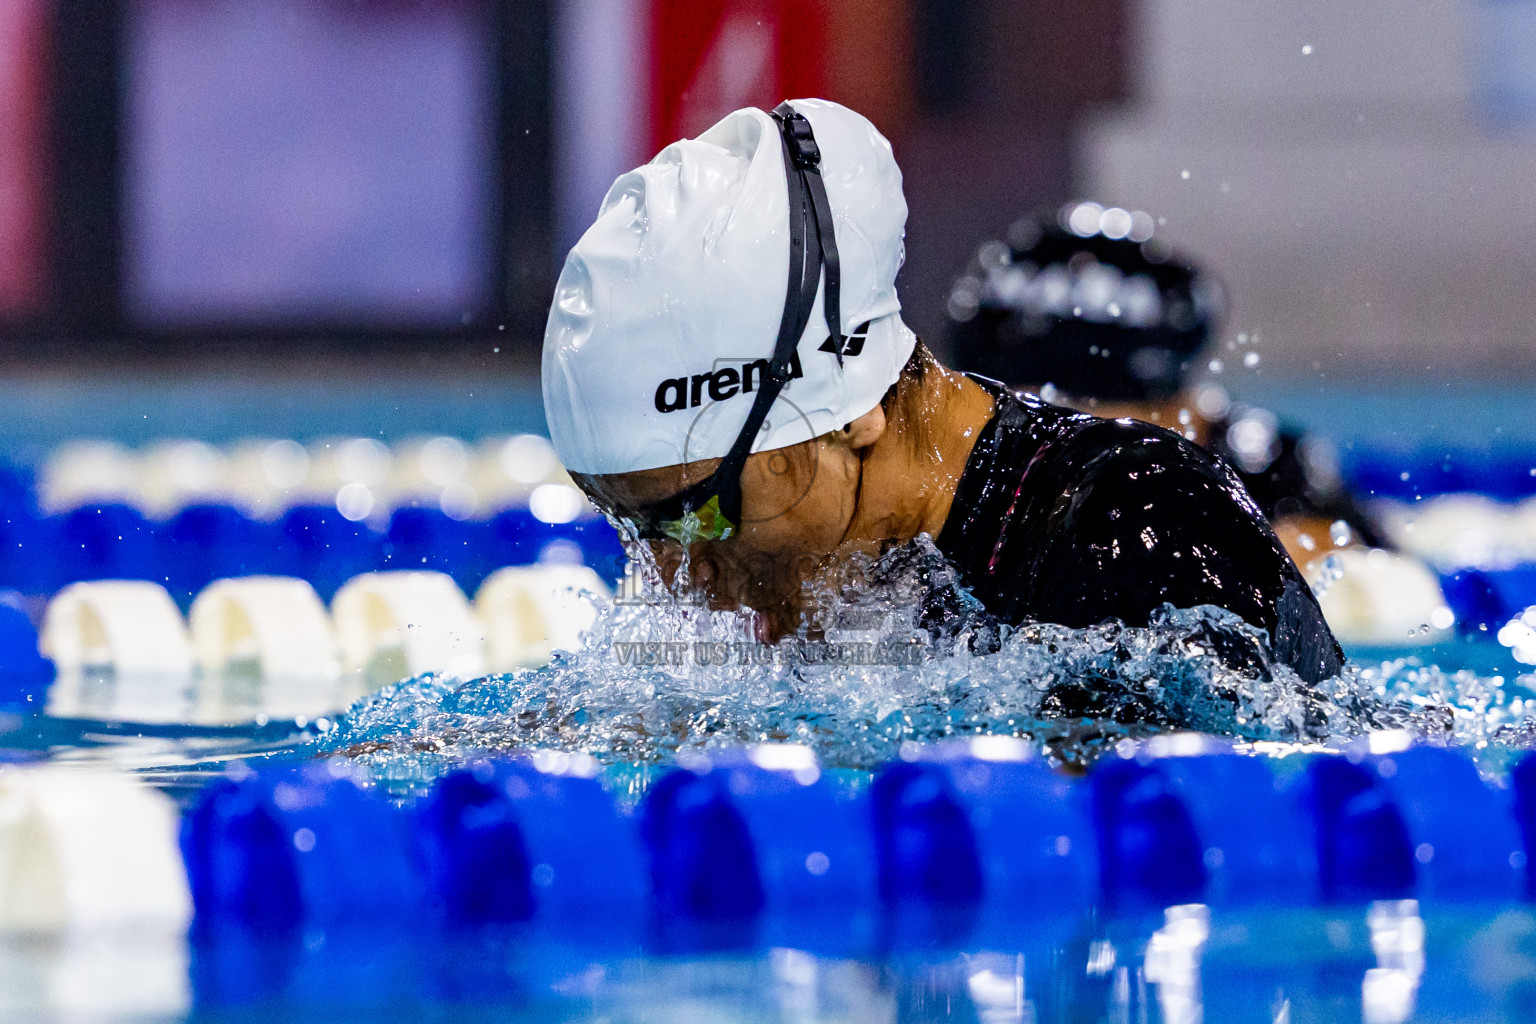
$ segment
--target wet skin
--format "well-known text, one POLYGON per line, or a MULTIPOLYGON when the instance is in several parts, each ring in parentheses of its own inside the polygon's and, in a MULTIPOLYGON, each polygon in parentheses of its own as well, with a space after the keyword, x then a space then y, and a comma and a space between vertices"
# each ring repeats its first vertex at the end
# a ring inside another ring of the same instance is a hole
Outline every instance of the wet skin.
MULTIPOLYGON (((857 552, 874 553, 925 533, 936 536, 948 518, 955 489, 978 434, 994 414, 994 401, 984 388, 930 360, 921 379, 903 379, 894 396, 840 429, 799 445, 752 455, 742 474, 743 520, 739 533, 725 540, 697 542, 689 548, 690 572, 715 609, 756 611, 759 638, 771 643, 799 628, 802 614, 801 585, 812 574, 857 552)), ((708 460, 624 474, 573 477, 599 508, 622 519, 635 508, 669 496, 708 476, 720 460, 708 460)), ((668 586, 682 563, 682 545, 673 541, 649 541, 668 586)))

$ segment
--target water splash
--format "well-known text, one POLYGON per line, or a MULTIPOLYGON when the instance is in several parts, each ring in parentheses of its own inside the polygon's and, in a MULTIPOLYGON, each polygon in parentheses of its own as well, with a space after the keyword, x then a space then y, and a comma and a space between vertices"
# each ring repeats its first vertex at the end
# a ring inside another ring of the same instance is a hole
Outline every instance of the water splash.
POLYGON ((998 624, 959 586, 952 569, 926 537, 877 559, 856 560, 807 584, 809 613, 799 634, 771 647, 755 642, 750 615, 711 611, 700 602, 666 590, 655 572, 643 573, 639 595, 604 604, 582 652, 558 652, 547 667, 463 681, 426 675, 391 686, 356 704, 322 740, 325 749, 358 758, 388 785, 408 790, 473 757, 534 746, 583 751, 610 765, 655 765, 680 753, 750 742, 784 741, 808 744, 831 767, 869 769, 896 755, 903 743, 996 732, 1030 738, 1056 763, 1078 768, 1125 738, 1166 730, 1196 730, 1263 745, 1336 747, 1372 729, 1404 729, 1423 742, 1461 744, 1474 751, 1536 746, 1536 721, 1529 721, 1520 689, 1536 682, 1445 671, 1407 660, 1355 666, 1313 688, 1271 658, 1265 634, 1220 608, 1158 609, 1147 628, 1110 622, 1081 630, 1036 623, 1013 629, 998 624))

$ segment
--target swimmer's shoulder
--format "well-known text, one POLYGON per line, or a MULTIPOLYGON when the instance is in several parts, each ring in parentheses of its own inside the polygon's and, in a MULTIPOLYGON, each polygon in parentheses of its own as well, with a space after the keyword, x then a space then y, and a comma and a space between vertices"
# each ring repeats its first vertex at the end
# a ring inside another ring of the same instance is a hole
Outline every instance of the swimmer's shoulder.
POLYGON ((1235 475, 1216 457, 1172 431, 1132 419, 1109 420, 1062 407, 982 379, 996 397, 996 413, 976 445, 959 483, 950 518, 937 538, 939 547, 960 564, 996 565, 1003 549, 1040 552, 1085 540, 1088 534, 1130 537, 1149 527, 1164 535, 1191 533, 1215 522, 1269 539, 1266 521, 1235 475))
POLYGON ((1199 446, 1166 428, 1130 418, 1109 419, 1053 403, 1032 392, 1014 388, 999 381, 968 372, 966 377, 993 396, 995 407, 994 423, 999 431, 1028 429, 1062 437, 1089 431, 1103 443, 1159 442, 1187 448, 1192 452, 1204 451, 1199 446))
POLYGON ((996 380, 967 372, 964 376, 989 394, 993 402, 993 414, 984 431, 982 449, 1015 450, 1026 447, 1031 451, 1098 421, 1097 417, 1048 402, 1033 393, 1016 389, 996 380))
POLYGON ((1131 418, 1108 419, 1048 402, 1033 393, 1016 390, 996 381, 971 375, 972 379, 993 394, 997 413, 988 429, 992 447, 1029 454, 1027 472, 1032 475, 1060 476, 1059 484, 1070 489, 1105 477, 1124 476, 1127 483, 1171 482, 1177 477, 1191 477, 1230 488, 1248 505, 1253 504, 1233 471, 1223 460, 1178 433, 1163 427, 1131 418))
POLYGON ((1144 513, 1168 525, 1184 515, 1186 528, 1209 517, 1234 518, 1266 535, 1269 531, 1267 518, 1234 469, 1217 455, 1170 429, 1138 420, 1096 418, 1093 423, 1080 426, 1062 447, 1060 455, 1074 479, 1072 486, 1077 493, 1094 496, 1098 502, 1144 513))

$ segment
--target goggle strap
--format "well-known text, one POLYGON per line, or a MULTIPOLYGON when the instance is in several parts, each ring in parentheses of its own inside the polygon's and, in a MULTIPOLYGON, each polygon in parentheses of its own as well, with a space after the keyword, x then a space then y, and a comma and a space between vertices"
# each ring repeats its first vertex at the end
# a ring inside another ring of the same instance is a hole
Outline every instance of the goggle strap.
POLYGON ((812 201, 825 276, 824 313, 833 350, 842 369, 844 341, 840 325, 840 258, 836 241, 833 220, 823 178, 818 165, 801 173, 812 201))
POLYGON ((785 304, 773 356, 739 435, 717 469, 699 488, 712 491, 719 501, 719 511, 734 528, 741 521, 741 472, 770 410, 788 381, 794 353, 812 315, 817 288, 825 272, 824 310, 839 366, 843 363, 843 339, 840 328, 840 264, 830 206, 819 170, 820 152, 808 121, 785 101, 771 113, 779 125, 788 189, 790 252, 785 304))
MULTIPOLYGON (((828 236, 832 234, 830 214, 822 215, 827 208, 824 186, 816 169, 819 156, 807 121, 785 102, 772 114, 781 126, 780 137, 787 179, 790 238, 790 256, 786 300, 770 370, 761 384, 740 434, 713 476, 729 483, 719 491, 721 511, 732 524, 739 524, 741 513, 740 473, 772 406, 788 381, 792 355, 809 322, 822 270, 828 236), (810 229, 816 230, 815 247, 811 245, 810 229)), ((837 275, 829 274, 829 289, 837 275)))
MULTIPOLYGON (((772 364, 782 370, 778 375, 782 384, 787 382, 790 359, 810 320, 822 268, 821 234, 816 219, 816 211, 806 173, 796 165, 790 144, 792 122, 785 122, 785 131, 781 134, 789 196, 789 222, 791 234, 791 255, 785 305, 772 364)), ((809 131, 809 124, 802 118, 798 121, 809 131)))
MULTIPOLYGON (((801 202, 809 198, 811 208, 809 212, 818 242, 817 259, 806 261, 801 296, 809 292, 806 314, 795 334, 797 339, 803 334, 814 300, 816 287, 824 267, 825 275, 824 313, 832 349, 841 369, 843 365, 844 338, 841 329, 840 302, 840 259, 830 205, 820 167, 821 153, 809 121, 786 101, 780 104, 771 114, 780 125, 792 208, 797 177, 800 185, 801 202)), ((794 263, 792 254, 790 276, 793 290, 794 263)), ((794 230, 794 212, 791 208, 791 229, 794 230)), ((791 303, 786 303, 786 315, 791 303)))

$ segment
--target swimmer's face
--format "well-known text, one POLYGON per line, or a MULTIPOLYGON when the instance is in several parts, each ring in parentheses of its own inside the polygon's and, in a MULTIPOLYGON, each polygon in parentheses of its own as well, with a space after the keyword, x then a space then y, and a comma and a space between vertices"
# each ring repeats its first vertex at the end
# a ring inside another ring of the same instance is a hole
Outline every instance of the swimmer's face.
MULTIPOLYGON (((852 523, 859 497, 860 452, 870 433, 865 422, 875 416, 879 433, 884 427, 884 415, 878 408, 849 430, 834 432, 791 447, 755 454, 747 459, 742 474, 742 521, 737 532, 724 540, 695 541, 689 548, 691 576, 716 610, 748 608, 759 613, 759 636, 770 642, 797 629, 801 616, 801 583, 837 552, 852 523)), ((620 519, 633 518, 635 510, 669 497, 708 477, 720 460, 709 460, 631 473, 599 476, 572 475, 599 507, 620 519)), ((648 540, 665 580, 670 587, 682 562, 683 546, 674 540, 648 540)))

